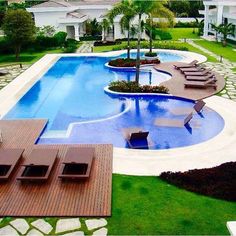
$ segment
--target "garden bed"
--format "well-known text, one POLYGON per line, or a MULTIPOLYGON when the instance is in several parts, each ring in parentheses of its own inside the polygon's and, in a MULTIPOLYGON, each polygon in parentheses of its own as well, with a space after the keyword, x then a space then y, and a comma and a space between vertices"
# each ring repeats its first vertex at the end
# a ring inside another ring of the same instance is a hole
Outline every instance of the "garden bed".
POLYGON ((119 81, 114 81, 109 84, 108 89, 115 92, 130 93, 160 93, 167 94, 169 90, 166 87, 162 86, 161 86, 141 85, 134 81, 128 81, 123 80, 119 81))
POLYGON ((192 170, 185 172, 175 172, 177 173, 169 172, 165 172, 160 175, 160 178, 166 181, 171 184, 173 184, 181 188, 194 192, 213 197, 230 201, 236 201, 236 162, 230 162, 221 165, 217 167, 205 169, 196 170, 192 170))
MULTIPOLYGON (((114 67, 135 67, 136 65, 136 59, 135 59, 120 58, 116 59, 109 61, 108 65, 114 67)), ((140 61, 140 65, 157 64, 161 63, 159 59, 155 59, 151 60, 141 59, 140 61)))

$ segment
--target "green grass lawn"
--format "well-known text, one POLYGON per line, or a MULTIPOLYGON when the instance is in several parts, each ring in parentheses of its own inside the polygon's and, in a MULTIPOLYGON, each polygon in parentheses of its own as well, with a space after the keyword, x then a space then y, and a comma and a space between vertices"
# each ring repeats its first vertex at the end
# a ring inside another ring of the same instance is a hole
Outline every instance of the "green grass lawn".
POLYGON ((236 203, 223 201, 195 194, 170 185, 162 181, 156 177, 141 177, 114 175, 113 182, 112 216, 109 220, 109 234, 114 235, 118 234, 127 235, 135 235, 139 234, 154 235, 163 234, 168 235, 185 234, 192 235, 196 234, 201 235, 207 234, 212 235, 228 234, 226 226, 227 221, 236 219, 236 203))
POLYGON ((221 55, 225 58, 233 62, 236 62, 236 51, 232 50, 235 49, 233 46, 229 45, 227 47, 223 47, 221 43, 213 42, 211 41, 201 40, 199 41, 195 41, 195 43, 207 49, 220 56, 221 55))
MULTIPOLYGON (((20 58, 18 63, 28 64, 32 64, 34 63, 46 54, 51 53, 61 53, 63 52, 62 49, 52 49, 54 50, 49 50, 38 52, 24 52, 20 54, 20 58)), ((10 54, 8 55, 4 55, 0 57, 0 66, 3 66, 7 64, 7 65, 16 63, 15 56, 14 54, 10 54)))
POLYGON ((166 30, 172 35, 172 40, 177 40, 185 38, 190 39, 197 39, 201 38, 197 35, 197 29, 196 29, 194 34, 193 32, 193 28, 170 28, 166 30))

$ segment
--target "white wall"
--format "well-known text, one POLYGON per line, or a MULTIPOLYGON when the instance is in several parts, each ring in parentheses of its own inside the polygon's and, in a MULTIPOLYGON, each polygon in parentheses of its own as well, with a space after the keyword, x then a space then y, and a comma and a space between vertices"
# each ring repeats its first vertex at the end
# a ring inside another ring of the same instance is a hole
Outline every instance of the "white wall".
POLYGON ((56 31, 66 31, 66 29, 64 25, 58 24, 58 19, 64 17, 66 17, 67 12, 41 12, 39 13, 34 13, 35 23, 37 27, 42 27, 46 25, 50 25, 54 27, 56 31))

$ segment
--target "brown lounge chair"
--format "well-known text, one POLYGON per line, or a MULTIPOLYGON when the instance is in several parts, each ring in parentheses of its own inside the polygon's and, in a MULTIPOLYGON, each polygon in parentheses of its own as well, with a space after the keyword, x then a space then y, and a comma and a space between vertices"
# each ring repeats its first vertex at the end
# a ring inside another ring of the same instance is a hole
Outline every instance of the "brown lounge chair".
POLYGON ((215 78, 215 74, 213 73, 209 73, 208 75, 204 76, 186 76, 186 80, 191 81, 191 80, 196 81, 207 81, 208 79, 215 78))
POLYGON ((195 112, 200 113, 203 108, 204 107, 206 103, 202 100, 198 100, 194 105, 193 108, 192 108, 176 107, 172 109, 171 110, 170 112, 175 115, 186 115, 194 111, 197 111, 195 112))
POLYGON ((64 159, 61 165, 60 172, 58 176, 59 178, 64 179, 84 179, 89 178, 93 161, 94 157, 95 150, 94 148, 76 147, 72 147, 68 149, 64 159))
POLYGON ((213 79, 208 79, 208 80, 204 82, 200 81, 186 81, 184 84, 186 88, 204 88, 213 87, 215 90, 217 87, 217 86, 215 82, 215 81, 214 77, 213 79))
POLYGON ((0 180, 7 180, 9 179, 13 172, 13 171, 19 162, 21 158, 24 151, 24 149, 0 149, 0 180))
POLYGON ((184 72, 185 77, 188 76, 204 76, 208 74, 211 70, 212 69, 205 69, 204 71, 194 72, 184 72))
POLYGON ((191 61, 193 62, 187 63, 180 63, 174 64, 174 66, 176 69, 185 68, 189 68, 197 65, 198 63, 198 61, 196 60, 191 61))
POLYGON ((52 149, 46 148, 44 149, 34 149, 31 153, 26 159, 22 166, 19 174, 17 178, 17 180, 26 181, 34 181, 43 182, 47 180, 48 180, 50 174, 53 167, 55 163, 58 151, 57 149, 52 149))
POLYGON ((160 119, 156 119, 154 124, 157 126, 170 127, 183 128, 181 127, 187 126, 193 117, 193 113, 192 112, 186 116, 184 120, 174 119, 170 119, 164 118, 160 119))
POLYGON ((187 72, 200 72, 205 70, 205 68, 200 66, 196 66, 198 67, 184 68, 180 68, 180 70, 182 73, 187 72))
POLYGON ((140 128, 128 128, 123 130, 124 137, 126 140, 130 148, 137 149, 148 149, 150 144, 149 145, 148 137, 149 133, 148 131, 144 131, 140 128))

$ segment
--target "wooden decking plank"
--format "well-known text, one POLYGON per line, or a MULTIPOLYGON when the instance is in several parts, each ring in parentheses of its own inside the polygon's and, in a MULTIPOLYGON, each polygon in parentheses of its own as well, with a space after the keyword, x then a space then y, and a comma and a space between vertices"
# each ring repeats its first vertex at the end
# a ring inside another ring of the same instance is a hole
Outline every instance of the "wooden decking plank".
MULTIPOLYGON (((3 216, 87 216, 111 216, 111 197, 112 163, 112 145, 36 145, 34 144, 40 134, 46 125, 47 120, 0 120, 0 127, 3 131, 3 143, 0 148, 25 148, 23 158, 28 157, 33 148, 54 148, 59 149, 58 160, 48 182, 44 184, 22 183, 15 178, 19 172, 19 165, 18 167, 10 180, 6 183, 0 183, 0 215, 3 216), (94 161, 90 178, 84 182, 71 182, 69 181, 63 182, 57 177, 62 159, 65 155, 68 147, 95 147, 96 157, 94 161)), ((20 162, 23 163, 24 159, 20 162)))

